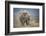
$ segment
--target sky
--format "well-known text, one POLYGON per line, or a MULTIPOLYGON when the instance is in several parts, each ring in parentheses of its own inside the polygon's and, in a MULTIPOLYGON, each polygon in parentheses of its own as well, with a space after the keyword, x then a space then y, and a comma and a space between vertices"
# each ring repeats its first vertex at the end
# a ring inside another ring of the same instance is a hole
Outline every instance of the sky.
POLYGON ((24 10, 30 11, 28 12, 33 16, 39 16, 39 9, 27 8, 13 8, 13 13, 15 16, 18 12, 19 14, 19 11, 24 10))

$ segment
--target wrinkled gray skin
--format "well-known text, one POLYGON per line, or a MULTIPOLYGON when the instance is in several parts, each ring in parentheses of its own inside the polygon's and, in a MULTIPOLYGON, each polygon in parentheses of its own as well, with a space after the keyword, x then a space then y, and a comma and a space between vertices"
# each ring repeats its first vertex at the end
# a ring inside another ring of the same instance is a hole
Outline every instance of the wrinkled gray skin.
POLYGON ((27 26, 28 25, 30 20, 30 16, 26 16, 27 14, 28 13, 24 13, 20 16, 20 20, 23 26, 24 26, 24 24, 25 22, 27 26))

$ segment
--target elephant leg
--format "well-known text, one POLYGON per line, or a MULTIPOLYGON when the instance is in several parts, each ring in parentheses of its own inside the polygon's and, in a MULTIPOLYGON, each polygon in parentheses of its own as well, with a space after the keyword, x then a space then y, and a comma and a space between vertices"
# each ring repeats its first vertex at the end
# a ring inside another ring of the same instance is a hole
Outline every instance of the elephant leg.
POLYGON ((27 26, 29 23, 29 21, 27 19, 26 22, 27 26))

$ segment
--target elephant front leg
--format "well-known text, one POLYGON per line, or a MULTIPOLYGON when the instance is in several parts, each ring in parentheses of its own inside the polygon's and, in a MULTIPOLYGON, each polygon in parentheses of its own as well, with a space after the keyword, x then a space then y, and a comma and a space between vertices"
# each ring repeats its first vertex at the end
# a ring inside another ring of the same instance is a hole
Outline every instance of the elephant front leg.
POLYGON ((29 25, 29 21, 27 20, 26 19, 26 24, 29 25))

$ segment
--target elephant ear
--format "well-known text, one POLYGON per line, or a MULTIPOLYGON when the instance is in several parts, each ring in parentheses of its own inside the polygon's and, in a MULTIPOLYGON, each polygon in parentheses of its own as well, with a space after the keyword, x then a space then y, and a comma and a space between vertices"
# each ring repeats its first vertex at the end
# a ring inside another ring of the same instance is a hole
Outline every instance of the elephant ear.
POLYGON ((17 27, 21 27, 21 24, 20 19, 19 19, 21 14, 17 14, 15 17, 15 25, 13 26, 17 27))

